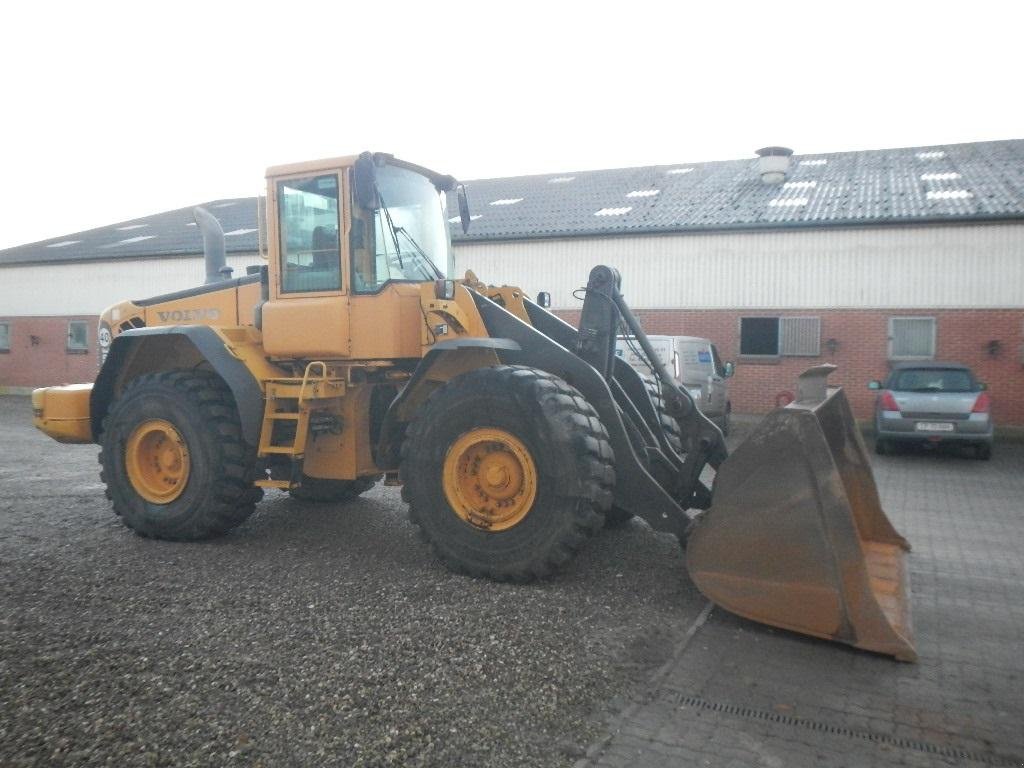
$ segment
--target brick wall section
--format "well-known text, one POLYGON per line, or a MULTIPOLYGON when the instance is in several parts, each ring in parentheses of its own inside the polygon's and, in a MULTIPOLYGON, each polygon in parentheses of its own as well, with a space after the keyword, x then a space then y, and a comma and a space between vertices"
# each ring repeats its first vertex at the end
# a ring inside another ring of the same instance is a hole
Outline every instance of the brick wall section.
MULTIPOLYGON (((888 370, 887 356, 888 318, 892 316, 929 316, 937 319, 937 358, 970 364, 978 377, 989 385, 996 424, 1024 426, 1024 366, 1021 361, 1024 344, 1024 310, 804 310, 781 313, 777 310, 639 310, 635 311, 649 334, 706 336, 716 343, 724 360, 737 362, 736 374, 730 381, 730 395, 735 413, 763 414, 773 408, 777 394, 795 391, 796 376, 809 366, 828 361, 839 366, 831 381, 845 387, 857 418, 871 418, 874 393, 866 388, 870 379, 884 379, 888 370), (781 315, 821 317, 822 356, 816 357, 783 357, 776 363, 752 363, 738 359, 739 317, 781 315), (989 356, 986 346, 989 340, 998 340, 1002 349, 997 357, 989 356), (828 353, 823 343, 831 337, 839 342, 834 356, 828 353)), ((0 318, 11 325, 11 351, 0 354, 0 386, 36 386, 93 381, 97 371, 96 316, 0 318), (89 351, 85 354, 69 354, 66 350, 67 321, 71 319, 89 321, 89 351), (35 335, 39 341, 33 346, 30 336, 35 335)), ((561 311, 557 314, 575 325, 580 313, 561 311)))
POLYGON ((86 383, 94 381, 98 370, 97 333, 98 316, 83 315, 62 317, 0 317, 0 321, 10 325, 10 350, 0 353, 0 387, 33 387, 72 383, 86 383), (88 350, 84 353, 67 351, 68 324, 69 320, 85 320, 88 326, 88 350))
MULTIPOLYGON (((866 385, 873 379, 884 379, 888 372, 888 317, 919 316, 936 317, 936 360, 961 362, 971 367, 980 380, 988 384, 993 401, 993 417, 998 425, 1024 426, 1024 310, 843 310, 831 309, 791 311, 767 310, 698 310, 642 309, 634 311, 649 334, 686 335, 710 338, 718 347, 723 359, 736 361, 736 374, 730 381, 730 396, 735 413, 761 414, 771 410, 779 393, 795 391, 796 376, 811 365, 828 362, 839 366, 829 381, 844 386, 857 418, 871 418, 875 394, 866 385), (781 316, 820 316, 822 353, 819 357, 783 357, 776 363, 746 362, 738 358, 740 317, 781 316), (999 340, 1001 349, 997 356, 991 356, 986 349, 989 340, 999 340), (824 342, 833 337, 838 343, 834 356, 828 353, 824 342)), ((572 324, 578 323, 579 312, 559 311, 559 315, 572 324)))

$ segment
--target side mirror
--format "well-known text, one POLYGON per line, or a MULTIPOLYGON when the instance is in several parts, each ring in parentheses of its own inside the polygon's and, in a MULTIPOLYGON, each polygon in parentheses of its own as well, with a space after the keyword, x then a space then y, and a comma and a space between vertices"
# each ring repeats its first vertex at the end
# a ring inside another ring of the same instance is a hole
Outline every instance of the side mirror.
POLYGON ((462 230, 465 235, 468 231, 471 219, 470 211, 466 189, 464 185, 459 184, 457 188, 457 197, 462 230))
POLYGON ((735 371, 735 364, 730 361, 725 363, 724 364, 724 377, 728 378, 733 376, 735 371))
POLYGON ((549 292, 542 291, 537 294, 536 302, 540 307, 547 308, 551 307, 551 297, 549 292))
POLYGON ((372 157, 369 152, 364 152, 356 160, 353 171, 354 196, 357 204, 365 210, 371 211, 376 208, 376 170, 372 157))
POLYGON ((878 390, 882 389, 882 385, 880 381, 876 380, 873 380, 868 383, 868 389, 873 390, 878 390))
POLYGON ((987 383, 982 382, 978 382, 978 387, 979 391, 984 391, 988 389, 987 383))

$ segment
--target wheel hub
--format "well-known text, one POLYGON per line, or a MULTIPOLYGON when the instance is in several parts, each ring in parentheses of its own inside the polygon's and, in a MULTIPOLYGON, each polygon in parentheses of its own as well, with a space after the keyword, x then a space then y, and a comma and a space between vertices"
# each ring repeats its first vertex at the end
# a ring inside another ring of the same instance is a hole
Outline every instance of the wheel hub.
POLYGON ((450 446, 445 459, 443 473, 443 488, 449 505, 461 519, 475 527, 490 531, 502 531, 517 525, 527 516, 536 498, 537 484, 537 472, 533 459, 525 445, 511 433, 495 428, 477 428, 463 434, 450 446))
POLYGON ((190 470, 189 452, 182 436, 170 422, 162 419, 150 419, 139 424, 132 432, 125 445, 125 464, 128 477, 135 491, 145 500, 155 504, 167 504, 180 496, 187 484, 190 470))

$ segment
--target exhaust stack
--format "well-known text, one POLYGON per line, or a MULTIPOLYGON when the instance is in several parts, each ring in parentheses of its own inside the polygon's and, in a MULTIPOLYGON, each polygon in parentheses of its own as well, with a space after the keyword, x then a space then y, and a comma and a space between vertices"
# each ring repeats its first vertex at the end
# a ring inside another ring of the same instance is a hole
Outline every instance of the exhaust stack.
POLYGON ((206 271, 205 285, 230 279, 234 269, 226 265, 225 240, 223 230, 218 220, 204 208, 196 206, 193 210, 194 219, 202 234, 206 271))

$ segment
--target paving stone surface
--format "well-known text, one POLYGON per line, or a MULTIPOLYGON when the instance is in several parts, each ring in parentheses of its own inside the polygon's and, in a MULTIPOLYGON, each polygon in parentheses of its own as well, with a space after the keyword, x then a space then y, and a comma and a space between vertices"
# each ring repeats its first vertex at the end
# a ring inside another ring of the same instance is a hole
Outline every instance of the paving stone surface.
POLYGON ((954 453, 915 451, 891 457, 872 457, 885 511, 914 547, 909 557, 913 621, 920 662, 907 665, 882 656, 757 625, 715 608, 678 643, 675 656, 660 672, 578 764, 582 768, 617 768, 621 766, 849 766, 1024 765, 1024 467, 1024 444, 999 444, 992 462, 981 462, 954 453))

